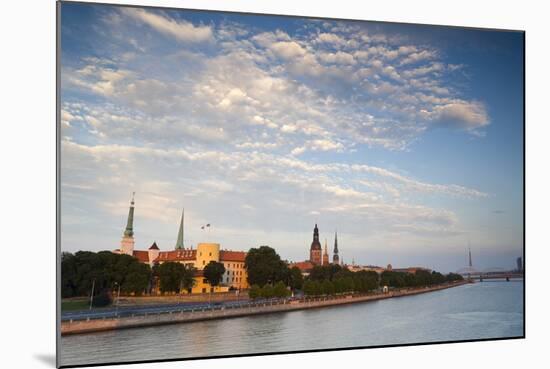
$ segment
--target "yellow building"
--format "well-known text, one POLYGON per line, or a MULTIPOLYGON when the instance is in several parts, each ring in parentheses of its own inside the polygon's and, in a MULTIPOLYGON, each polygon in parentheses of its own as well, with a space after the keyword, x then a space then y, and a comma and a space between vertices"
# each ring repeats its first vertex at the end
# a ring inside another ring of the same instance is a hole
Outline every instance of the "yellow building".
POLYGON ((127 254, 135 257, 142 262, 150 265, 161 264, 165 262, 176 262, 195 267, 197 270, 195 277, 195 284, 190 293, 196 293, 219 292, 226 292, 231 288, 239 290, 249 288, 245 266, 246 251, 239 251, 221 250, 219 243, 199 243, 196 249, 184 248, 183 241, 183 224, 184 218, 182 214, 176 245, 174 250, 166 251, 161 251, 155 242, 150 246, 148 250, 134 250, 134 236, 133 227, 134 205, 135 204, 134 197, 132 197, 126 228, 123 235, 120 249, 113 250, 116 253, 123 254, 127 254), (219 286, 212 287, 204 277, 203 270, 211 261, 222 263, 226 269, 219 286))

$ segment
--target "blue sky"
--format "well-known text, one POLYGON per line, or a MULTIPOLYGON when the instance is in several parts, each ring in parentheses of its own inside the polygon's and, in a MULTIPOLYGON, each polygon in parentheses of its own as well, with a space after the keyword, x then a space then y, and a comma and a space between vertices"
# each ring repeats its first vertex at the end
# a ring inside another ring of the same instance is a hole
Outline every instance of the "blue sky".
POLYGON ((285 260, 306 260, 314 222, 319 224, 321 238, 332 245, 336 228, 339 233, 339 247, 346 262, 397 266, 420 265, 451 272, 465 265, 468 242, 478 267, 513 266, 523 247, 523 37, 522 33, 366 22, 340 21, 63 3, 61 18, 62 247, 63 251, 117 249, 125 223, 130 194, 136 190, 135 236, 137 248, 145 249, 155 240, 163 250, 174 248, 182 206, 186 213, 186 244, 190 246, 203 241, 218 241, 224 248, 244 250, 263 244, 274 246, 285 260), (205 222, 213 225, 208 234, 199 229, 205 222))

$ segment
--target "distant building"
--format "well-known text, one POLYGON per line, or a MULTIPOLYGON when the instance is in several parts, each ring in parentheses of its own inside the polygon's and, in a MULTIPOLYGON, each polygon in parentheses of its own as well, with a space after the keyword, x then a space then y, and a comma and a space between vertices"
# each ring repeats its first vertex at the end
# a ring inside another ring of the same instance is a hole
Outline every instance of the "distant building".
POLYGON ((300 271, 301 271, 302 275, 306 276, 310 274, 308 273, 313 269, 314 265, 309 261, 303 261, 301 262, 289 263, 289 268, 297 267, 300 271))
MULTIPOLYGON (((295 267, 299 268, 304 276, 307 276, 313 267, 319 265, 325 266, 330 264, 330 257, 328 251, 328 246, 326 238, 325 243, 324 251, 322 250, 321 245, 319 241, 319 229, 317 224, 315 224, 313 232, 313 240, 310 247, 310 255, 309 260, 302 261, 298 262, 293 262, 289 263, 289 268, 295 267)), ((340 264, 337 235, 335 232, 334 254, 333 257, 333 264, 340 264)))
POLYGON ((397 272, 405 273, 414 274, 418 271, 425 271, 431 273, 432 271, 432 270, 427 268, 421 267, 408 267, 406 268, 393 268, 392 271, 397 272))
POLYGON ((247 253, 243 251, 239 251, 221 250, 219 243, 199 243, 196 249, 184 248, 183 235, 184 218, 183 211, 180 223, 176 245, 174 250, 164 251, 162 252, 155 241, 147 250, 134 250, 134 235, 133 228, 134 206, 134 195, 131 201, 127 224, 121 241, 120 248, 113 251, 114 253, 131 255, 138 259, 138 260, 151 266, 158 265, 167 262, 176 262, 197 268, 197 272, 195 276, 195 284, 189 293, 226 292, 229 288, 242 289, 248 288, 247 274, 245 266, 245 258, 247 253), (226 270, 222 277, 221 285, 214 287, 210 286, 207 281, 203 276, 203 269, 211 261, 215 261, 223 264, 226 270))
POLYGON ((316 223, 314 228, 313 235, 313 240, 310 247, 310 262, 315 265, 320 265, 322 264, 321 253, 322 252, 321 245, 319 241, 319 231, 316 223))
POLYGON ((517 265, 517 271, 519 272, 523 272, 523 268, 522 257, 518 257, 516 261, 517 265))
POLYGON ((373 271, 379 274, 380 274, 386 270, 385 268, 377 266, 371 265, 361 266, 363 265, 356 265, 352 264, 351 266, 347 266, 348 270, 353 271, 351 272, 366 271, 373 271))

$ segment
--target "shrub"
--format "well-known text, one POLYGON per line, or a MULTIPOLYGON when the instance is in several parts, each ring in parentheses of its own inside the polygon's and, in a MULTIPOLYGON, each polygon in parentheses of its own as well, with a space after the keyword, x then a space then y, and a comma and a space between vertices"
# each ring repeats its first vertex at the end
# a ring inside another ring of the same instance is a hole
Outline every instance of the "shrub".
POLYGON ((98 295, 93 297, 92 304, 93 307, 104 307, 110 305, 112 302, 112 298, 109 291, 107 289, 103 289, 98 295))

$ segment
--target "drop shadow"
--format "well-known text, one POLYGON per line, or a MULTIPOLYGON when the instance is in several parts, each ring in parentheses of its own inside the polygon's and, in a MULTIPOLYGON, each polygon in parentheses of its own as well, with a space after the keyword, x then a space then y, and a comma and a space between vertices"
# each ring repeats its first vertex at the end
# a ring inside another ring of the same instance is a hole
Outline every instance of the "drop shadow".
POLYGON ((33 354, 34 358, 43 363, 51 367, 56 367, 56 356, 53 354, 33 354))

